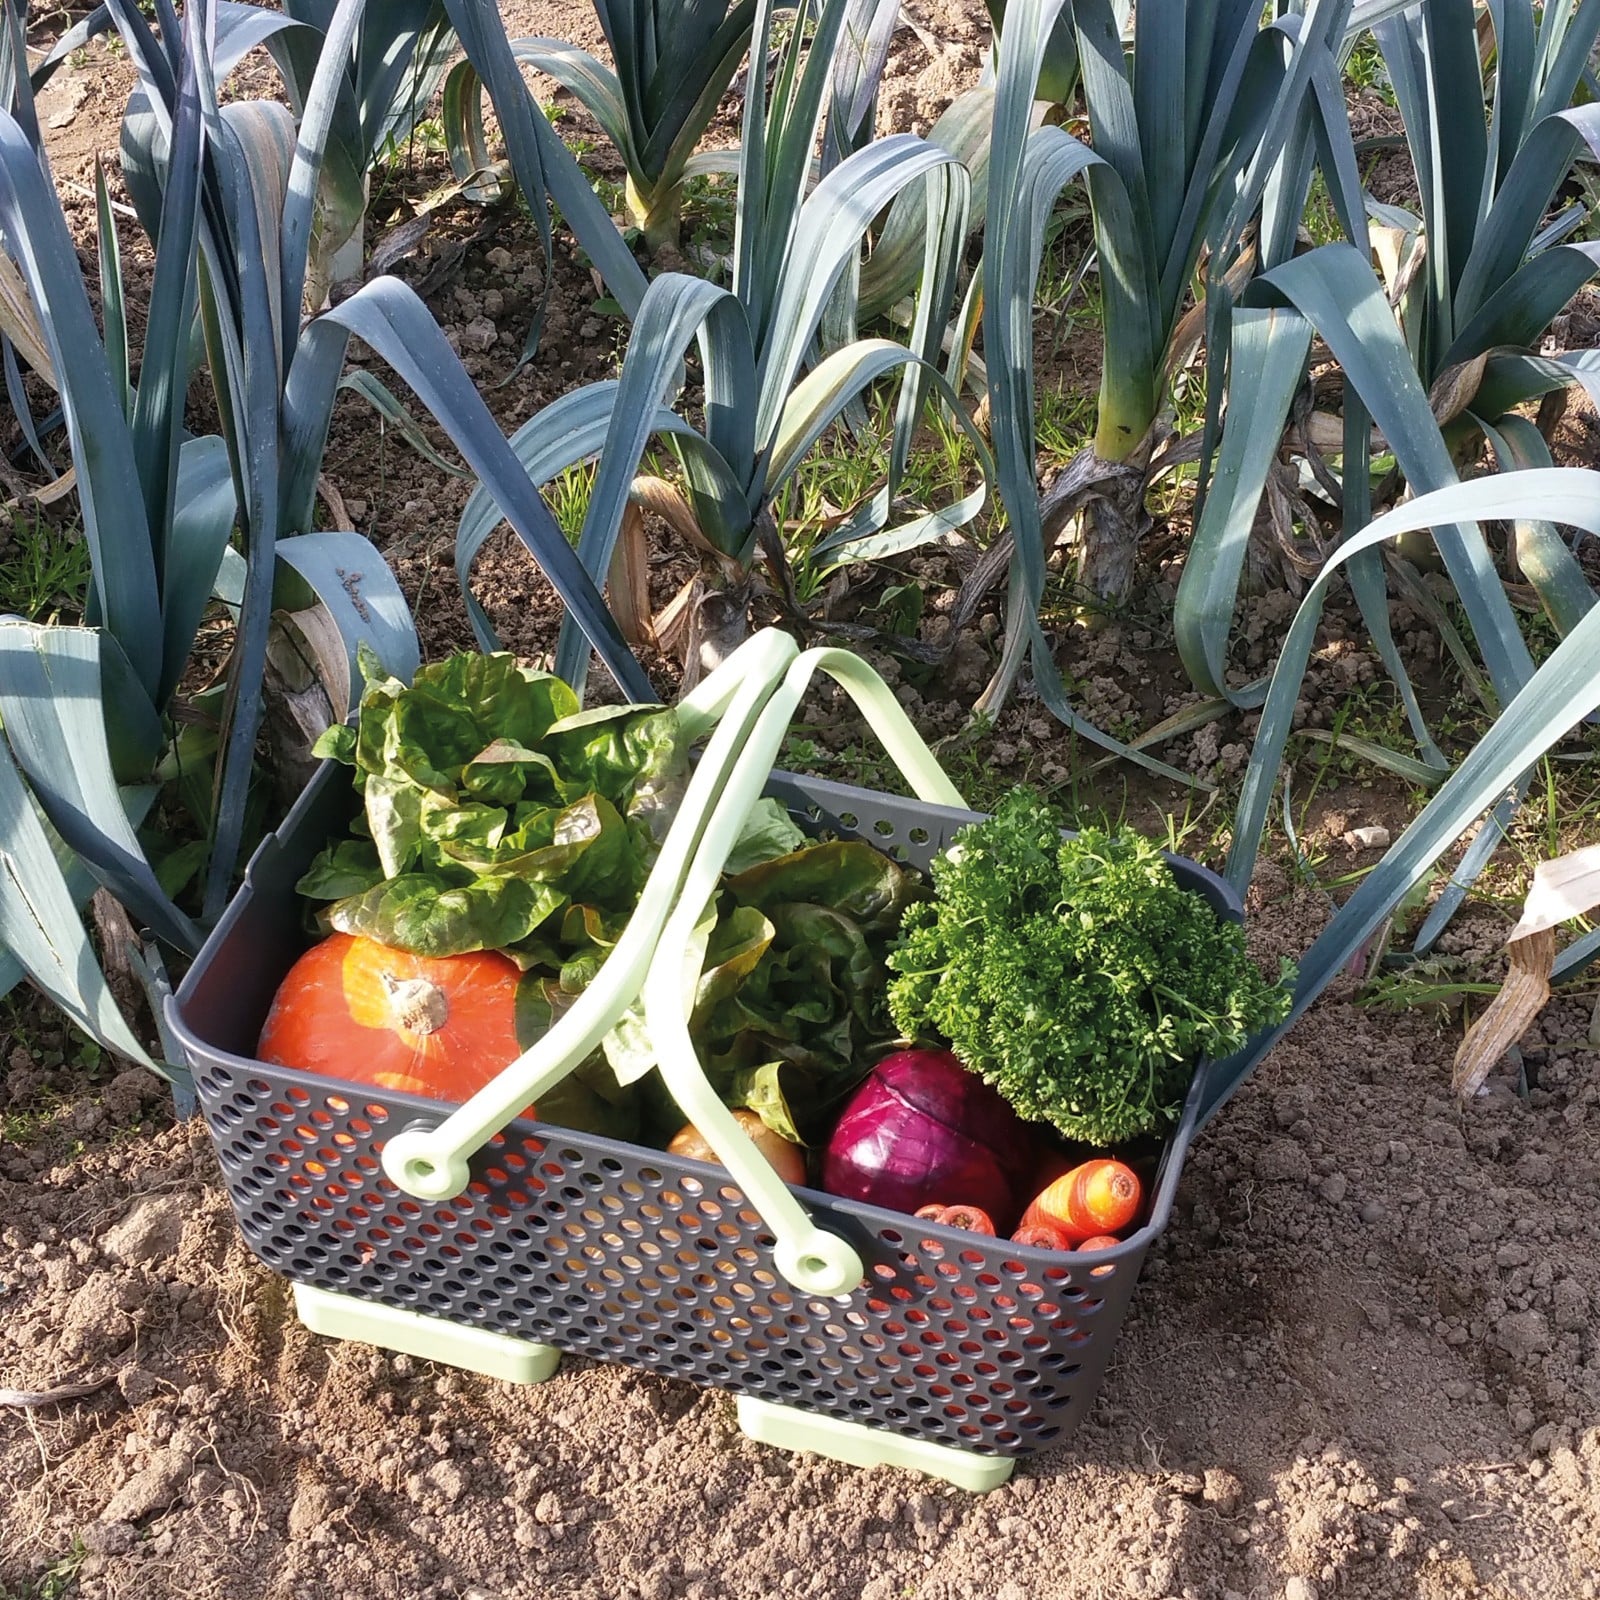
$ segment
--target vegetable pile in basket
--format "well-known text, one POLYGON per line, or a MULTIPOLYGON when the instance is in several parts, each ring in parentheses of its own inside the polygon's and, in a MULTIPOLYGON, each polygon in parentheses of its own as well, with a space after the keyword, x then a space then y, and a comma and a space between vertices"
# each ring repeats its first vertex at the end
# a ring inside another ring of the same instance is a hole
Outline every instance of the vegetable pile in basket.
MULTIPOLYGON (((930 883, 862 840, 808 839, 776 800, 754 807, 694 937, 704 953, 689 1031, 713 1087, 788 1182, 814 1175, 832 1193, 945 1225, 1052 1249, 1106 1250, 1143 1217, 1144 1189, 1200 1060, 1225 1055, 1287 1012, 1287 987, 1267 981, 1247 956, 1242 932, 1178 882, 1158 848, 1128 831, 1062 834, 1063 819, 1035 791, 1019 788, 933 862, 930 883)), ((368 660, 358 727, 330 729, 319 750, 351 767, 362 804, 347 836, 330 842, 300 881, 324 936, 283 982, 261 1041, 265 1060, 447 1100, 464 1100, 549 1028, 599 971, 636 905, 687 781, 688 753, 677 713, 656 705, 581 710, 569 685, 503 655, 462 654, 420 671, 408 687, 368 660)), ((542 1121, 665 1145, 687 1159, 715 1159, 652 1072, 652 1045, 637 1009, 536 1110, 542 1121)))
MULTIPOLYGON (((300 892, 319 903, 318 928, 438 962, 492 949, 515 963, 515 1014, 521 1047, 534 1043, 597 973, 635 906, 686 783, 689 754, 673 709, 622 705, 583 712, 565 681, 519 665, 512 655, 464 653, 419 670, 409 688, 369 659, 357 727, 330 728, 317 752, 351 766, 363 804, 348 837, 330 842, 299 882, 300 892)), ((810 842, 775 801, 762 800, 735 845, 706 933, 708 950, 690 1031, 719 1095, 792 1141, 824 1134, 832 1111, 893 1038, 885 1007, 883 957, 906 904, 927 892, 918 877, 862 841, 810 842)), ((607 1036, 605 1047, 537 1107, 544 1120, 621 1137, 670 1134, 682 1121, 657 1084, 624 1091, 606 1064, 649 1048, 632 1017, 607 1036)), ((378 1008, 372 982, 357 990, 348 961, 345 985, 291 986, 274 1011, 287 1017, 318 1004, 338 1020, 345 1075, 362 1061, 349 1021, 413 1038, 415 1014, 378 1008)), ((399 1073, 387 1086, 464 1100, 513 1056, 500 1030, 487 1034, 481 1072, 399 1073)), ((337 1074, 335 1065, 285 1061, 337 1074)))

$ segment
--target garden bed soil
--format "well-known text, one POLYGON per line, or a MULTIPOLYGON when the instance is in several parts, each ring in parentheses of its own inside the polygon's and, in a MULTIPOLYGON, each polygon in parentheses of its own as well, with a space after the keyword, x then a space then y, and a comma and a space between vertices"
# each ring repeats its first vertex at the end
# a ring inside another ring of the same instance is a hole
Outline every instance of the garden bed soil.
MULTIPOLYGON (((731 1399, 655 1376, 568 1358, 550 1383, 526 1389, 308 1334, 295 1320, 285 1284, 244 1252, 203 1126, 175 1123, 159 1083, 88 1057, 39 1007, 11 1006, 0 1108, 0 1596, 257 1600, 998 1600, 1457 1600, 1597 1600, 1600 1577, 1600 1058, 1588 1042, 1592 995, 1564 998, 1524 1038, 1525 1083, 1504 1069, 1463 1109, 1448 1090, 1459 1013, 1364 1008, 1347 982, 1326 995, 1194 1146, 1169 1233, 1153 1250, 1099 1401, 1081 1432, 984 1498, 890 1469, 861 1471, 752 1444, 736 1430, 731 1399), (18 1396, 76 1380, 90 1392, 30 1408, 18 1396)), ((452 536, 465 488, 413 455, 345 398, 326 465, 357 526, 381 543, 418 610, 430 657, 471 641, 453 572, 452 536)), ((510 374, 544 276, 524 218, 455 208, 404 263, 486 386, 510 374)), ((486 397, 508 429, 567 387, 610 372, 619 337, 583 264, 560 246, 540 357, 486 397)), ((1184 794, 1086 768, 1084 752, 1024 699, 970 759, 974 770, 1035 778, 1155 829, 1184 794)), ((1144 726, 1193 699, 1157 634, 1133 624, 1070 637, 1061 655, 1092 715, 1144 726)), ((881 114, 917 129, 979 67, 981 7, 950 2, 924 7, 897 44, 881 114)), ((93 46, 45 97, 59 180, 84 184, 96 150, 111 151, 127 66, 93 46)), ((485 551, 479 592, 512 648, 537 656, 554 642, 550 592, 504 534, 485 551)), ((1251 938, 1262 961, 1303 952, 1331 910, 1327 894, 1268 858, 1250 895, 1251 938)), ((1318 795, 1301 838, 1327 878, 1373 862, 1343 841, 1351 827, 1404 822, 1405 795, 1349 780, 1318 795)), ((901 696, 929 734, 954 732, 990 666, 993 617, 961 642, 943 674, 901 683, 901 696)), ((1322 726, 1373 677, 1356 626, 1332 609, 1303 715, 1322 726)), ((1223 723, 1166 747, 1168 760, 1226 779, 1245 759, 1249 724, 1223 723)), ((510 29, 599 42, 587 5, 507 5, 510 29)), ((1480 908, 1448 938, 1446 953, 1489 968, 1510 919, 1480 908)), ((807 731, 826 761, 847 762, 856 734, 820 704, 807 731)), ((1258 673, 1288 602, 1259 608, 1236 665, 1258 673)), ((1397 610, 1402 647, 1422 673, 1435 666, 1431 637, 1397 610)), ((662 550, 660 586, 669 593, 681 570, 662 550)), ((84 241, 93 207, 73 201, 84 241)))

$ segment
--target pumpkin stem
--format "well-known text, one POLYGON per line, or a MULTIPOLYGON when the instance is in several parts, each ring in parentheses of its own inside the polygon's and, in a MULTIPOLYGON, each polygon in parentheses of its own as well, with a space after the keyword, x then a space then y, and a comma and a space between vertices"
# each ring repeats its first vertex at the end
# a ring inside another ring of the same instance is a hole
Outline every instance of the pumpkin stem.
POLYGON ((439 986, 423 977, 400 979, 383 970, 380 977, 390 1004, 392 1019, 399 1029, 426 1037, 444 1026, 449 1014, 449 1005, 445 994, 439 986))

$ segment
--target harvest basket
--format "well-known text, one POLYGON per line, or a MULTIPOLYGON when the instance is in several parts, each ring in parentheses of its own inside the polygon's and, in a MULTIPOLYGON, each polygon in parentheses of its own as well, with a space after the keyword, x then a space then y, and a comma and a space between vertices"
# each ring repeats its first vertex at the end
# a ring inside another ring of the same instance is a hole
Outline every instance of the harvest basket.
MULTIPOLYGON (((169 1019, 187 1054, 241 1230, 252 1252, 295 1285, 300 1316, 312 1327, 524 1381, 547 1376, 564 1350, 734 1391, 745 1431, 770 1443, 818 1450, 858 1464, 891 1461, 982 1490, 1004 1481, 1014 1461, 1067 1438, 1098 1388, 1148 1247, 1166 1226, 1190 1138, 1220 1097, 1209 1064, 1197 1073, 1179 1126, 1142 1160, 1149 1210, 1137 1232, 1104 1253, 1056 1253, 963 1232, 807 1189, 783 1189, 784 1203, 842 1250, 852 1274, 841 1293, 808 1291, 767 1188, 735 1182, 729 1170, 521 1118, 509 1119, 471 1156, 466 1184, 447 1201, 417 1199, 390 1178, 382 1151, 401 1130, 437 1127, 445 1113, 438 1103, 266 1065, 251 1055, 277 985, 306 942, 295 882, 354 806, 346 771, 323 768, 279 830, 261 844, 238 893, 169 1006, 169 1019)), ((974 812, 769 770, 765 786, 809 833, 861 838, 922 869, 974 812)), ((1170 857, 1178 878, 1231 920, 1242 910, 1226 884, 1196 863, 1170 857)))

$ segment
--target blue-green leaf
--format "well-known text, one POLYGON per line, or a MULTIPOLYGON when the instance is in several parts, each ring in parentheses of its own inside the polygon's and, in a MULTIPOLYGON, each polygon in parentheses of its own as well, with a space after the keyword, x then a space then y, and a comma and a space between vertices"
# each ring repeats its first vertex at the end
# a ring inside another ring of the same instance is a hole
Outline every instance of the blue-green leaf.
POLYGON ((106 739, 100 636, 96 630, 15 622, 0 623, 0 716, 9 744, 53 826, 119 899, 169 945, 191 954, 199 949, 199 931, 161 889, 125 814, 106 739))
POLYGON ((162 1067, 150 1057, 121 1014, 98 965, 60 861, 5 744, 0 739, 0 948, 23 968, 48 998, 107 1049, 161 1073, 162 1067))

